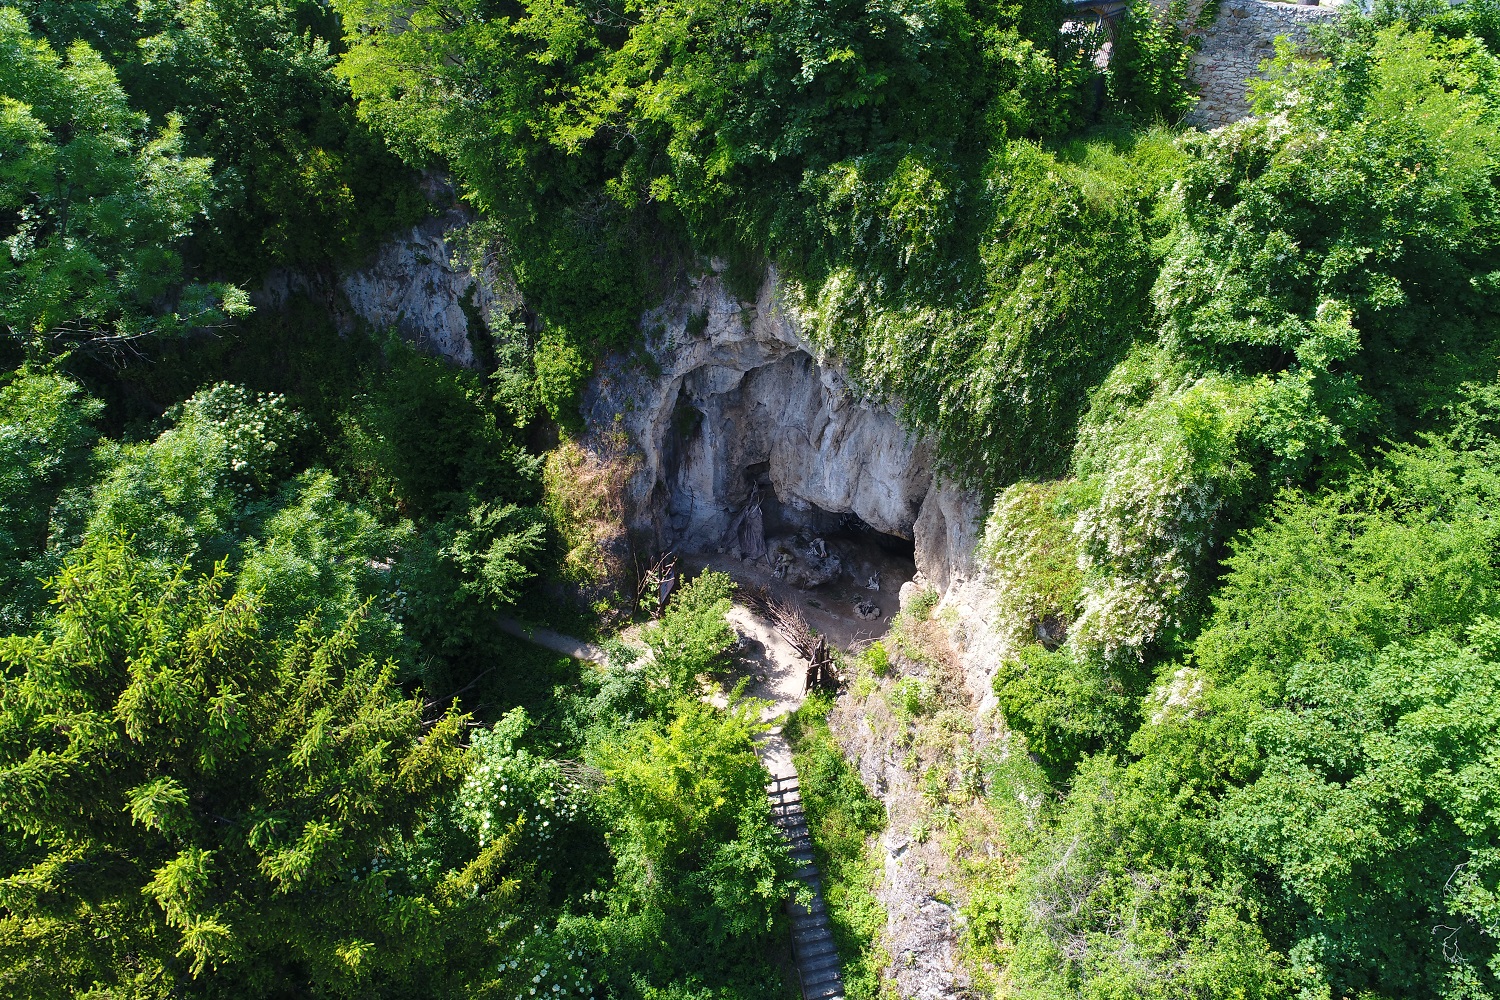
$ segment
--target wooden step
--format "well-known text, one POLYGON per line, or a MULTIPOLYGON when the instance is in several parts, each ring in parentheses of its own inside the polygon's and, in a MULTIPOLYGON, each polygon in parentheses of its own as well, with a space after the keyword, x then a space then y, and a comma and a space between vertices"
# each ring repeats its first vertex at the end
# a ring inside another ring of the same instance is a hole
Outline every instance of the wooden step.
POLYGON ((826 915, 826 908, 821 898, 815 897, 807 908, 792 901, 788 902, 787 912, 794 917, 826 915))
POLYGON ((813 894, 807 907, 788 899, 785 909, 792 919, 792 944, 804 1000, 837 1000, 844 996, 840 961, 828 921, 826 906, 821 896, 822 886, 821 876, 815 862, 812 840, 800 794, 800 784, 795 776, 774 779, 766 786, 772 821, 787 841, 789 853, 797 866, 792 874, 813 894))
POLYGON ((825 975, 807 976, 802 977, 802 985, 805 995, 823 994, 832 989, 842 990, 843 984, 841 978, 831 972, 825 975))
POLYGON ((795 945, 799 950, 819 943, 832 941, 832 935, 825 923, 820 923, 817 927, 794 933, 793 938, 795 945))
POLYGON ((825 955, 838 955, 838 949, 834 947, 834 940, 830 934, 826 937, 815 937, 807 942, 796 942, 796 962, 799 966, 806 961, 821 958, 825 955))

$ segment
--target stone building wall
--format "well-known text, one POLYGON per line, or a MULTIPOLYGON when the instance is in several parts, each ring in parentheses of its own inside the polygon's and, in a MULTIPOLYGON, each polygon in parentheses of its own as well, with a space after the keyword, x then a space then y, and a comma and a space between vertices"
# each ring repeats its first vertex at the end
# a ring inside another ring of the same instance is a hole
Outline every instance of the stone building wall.
POLYGON ((1335 19, 1339 12, 1337 6, 1304 6, 1267 0, 1224 0, 1212 26, 1195 32, 1201 39, 1201 47, 1195 55, 1192 79, 1202 97, 1187 119, 1189 123, 1205 129, 1225 125, 1249 115, 1248 80, 1258 74, 1260 63, 1274 54, 1274 39, 1284 34, 1296 42, 1306 40, 1308 25, 1335 19))

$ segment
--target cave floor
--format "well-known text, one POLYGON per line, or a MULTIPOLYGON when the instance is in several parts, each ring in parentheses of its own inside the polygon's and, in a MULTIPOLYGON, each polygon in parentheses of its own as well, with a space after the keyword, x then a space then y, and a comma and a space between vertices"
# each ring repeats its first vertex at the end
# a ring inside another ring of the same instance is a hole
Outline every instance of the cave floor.
POLYGON ((763 589, 777 599, 796 607, 814 629, 843 651, 857 652, 886 633, 891 618, 899 612, 899 587, 914 575, 915 567, 911 560, 884 553, 867 554, 862 562, 879 570, 881 583, 879 591, 872 591, 854 582, 847 572, 837 580, 806 590, 773 576, 769 563, 762 559, 740 559, 728 554, 697 552, 681 555, 678 560, 679 569, 691 574, 706 568, 726 573, 738 584, 741 590, 763 589), (853 607, 862 600, 880 607, 880 617, 872 620, 860 619, 853 607))
MULTIPOLYGON (((739 585, 740 591, 764 590, 774 598, 798 609, 811 627, 842 651, 857 653, 886 634, 891 619, 899 610, 899 588, 916 573, 913 561, 895 554, 847 543, 830 543, 865 580, 874 572, 880 573, 881 588, 875 592, 857 584, 847 571, 836 580, 805 590, 774 576, 766 559, 741 559, 725 553, 696 552, 679 555, 678 568, 689 575, 707 569, 726 573, 739 585), (853 607, 862 600, 877 605, 882 612, 877 619, 860 619, 853 607)), ((768 703, 760 715, 768 723, 799 707, 803 699, 808 661, 744 600, 737 598, 728 618, 743 638, 739 657, 725 688, 731 688, 741 680, 746 681, 745 694, 768 703)), ((789 748, 776 730, 761 740, 760 752, 774 778, 792 775, 789 748)), ((723 705, 722 695, 714 700, 723 705)))

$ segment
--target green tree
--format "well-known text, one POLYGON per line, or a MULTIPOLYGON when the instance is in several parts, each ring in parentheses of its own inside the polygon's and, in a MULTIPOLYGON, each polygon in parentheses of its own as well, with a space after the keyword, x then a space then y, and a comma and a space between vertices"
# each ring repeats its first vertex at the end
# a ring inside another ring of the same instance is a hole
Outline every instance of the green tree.
POLYGON ((424 719, 421 699, 405 698, 395 683, 396 666, 357 656, 359 614, 329 633, 309 623, 290 633, 267 635, 253 593, 229 593, 226 574, 165 573, 121 543, 105 540, 82 549, 56 579, 56 614, 37 634, 0 640, 0 792, 6 836, 0 891, 0 975, 14 997, 56 997, 91 989, 121 996, 371 994, 417 983, 438 992, 490 982, 499 974, 479 959, 504 941, 525 891, 509 837, 499 837, 458 867, 433 873, 397 863, 441 799, 456 788, 465 770, 463 717, 454 711, 424 719))
MULTIPOLYGON (((1008 4, 927 0, 912 5, 858 0, 736 0, 711 4, 630 2, 606 13, 573 1, 509 5, 488 0, 339 0, 349 49, 340 60, 365 118, 414 164, 441 157, 463 182, 466 196, 501 222, 503 250, 529 303, 550 327, 539 361, 555 398, 583 357, 632 339, 642 306, 661 289, 661 276, 701 252, 726 254, 757 278, 768 256, 798 271, 826 271, 830 261, 874 249, 888 262, 895 243, 867 230, 848 240, 846 214, 887 217, 931 259, 934 248, 973 240, 973 233, 927 224, 928 217, 971 219, 954 209, 983 186, 977 174, 993 141, 1006 135, 1052 135, 1077 123, 1091 56, 1059 34, 1062 9, 1050 0, 1008 4), (850 173, 886 174, 892 165, 914 165, 885 192, 901 212, 884 212, 878 195, 851 214, 844 198, 850 173)), ((959 268, 917 269, 913 281, 960 289, 959 268)), ((885 272, 879 276, 899 285, 904 274, 885 272)))
MULTIPOLYGON (((1181 0, 1175 0, 1164 10, 1147 4, 1128 9, 1120 26, 1111 59, 1108 80, 1112 98, 1128 113, 1146 121, 1159 120, 1175 123, 1194 107, 1198 99, 1187 82, 1196 43, 1183 36, 1187 18, 1186 4, 1181 0)), ((1217 2, 1204 6, 1205 13, 1218 10, 1217 2)))
POLYGON ((1302 989, 1321 993, 1450 996, 1494 994, 1497 979, 1500 835, 1495 806, 1500 800, 1500 628, 1493 618, 1476 621, 1464 643, 1441 637, 1387 648, 1373 659, 1311 664, 1295 669, 1288 683, 1288 705, 1257 719, 1249 735, 1265 759, 1260 777, 1228 797, 1217 828, 1256 877, 1277 886, 1270 903, 1284 909, 1294 942, 1287 956, 1302 989))
POLYGON ((735 642, 736 633, 725 617, 730 608, 734 584, 726 573, 705 571, 677 589, 661 618, 644 632, 643 637, 652 655, 650 670, 669 696, 678 697, 695 693, 701 680, 723 662, 723 657, 735 642))
POLYGON ((456 369, 439 359, 419 354, 406 343, 388 342, 386 364, 367 374, 367 388, 340 417, 342 436, 340 459, 346 477, 372 507, 387 507, 404 515, 432 521, 492 501, 534 501, 539 498, 541 461, 523 448, 515 427, 527 416, 501 413, 488 389, 474 373, 456 369))
POLYGON ((426 206, 409 172, 356 117, 347 86, 330 72, 341 36, 337 15, 319 0, 260 0, 229 4, 179 0, 142 5, 99 0, 63 4, 47 0, 20 0, 15 4, 59 51, 82 39, 95 46, 116 71, 133 104, 158 124, 178 116, 186 149, 212 159, 213 187, 210 212, 194 224, 194 245, 212 272, 255 281, 269 265, 315 267, 350 260, 403 224, 414 221, 426 206))
MULTIPOLYGON (((1474 390, 1450 438, 1392 450, 1376 467, 1316 493, 1287 492, 1259 527, 1236 538, 1212 612, 1186 659, 1161 663, 1125 751, 1084 756, 1003 909, 1015 976, 1039 992, 1068 990, 1105 995, 1127 989, 1149 996, 1285 996, 1290 992, 1465 997, 1491 988, 1490 856, 1497 834, 1478 815, 1490 794, 1483 772, 1494 752, 1491 618, 1500 612, 1500 526, 1494 440, 1481 433, 1493 419, 1493 391, 1474 390)), ((1108 703, 1092 714, 1069 702, 1054 727, 1113 725, 1108 703)), ((1035 720, 1023 703, 1013 706, 1024 729, 1035 720)))
POLYGON ((21 369, 0 388, 0 632, 28 629, 30 614, 41 607, 40 580, 56 569, 53 559, 71 544, 70 532, 77 530, 81 493, 87 479, 87 454, 97 435, 90 423, 98 417, 103 405, 86 395, 74 381, 55 373, 21 369))
POLYGON ((0 231, 6 236, 0 257, 0 322, 32 355, 39 357, 76 343, 106 349, 152 334, 168 334, 220 322, 249 312, 248 298, 239 289, 223 284, 185 283, 180 244, 210 200, 209 161, 184 155, 180 121, 173 117, 151 135, 144 116, 132 110, 112 68, 85 42, 74 42, 63 59, 45 42, 31 37, 25 19, 12 8, 0 8, 0 189, 0 231))
POLYGON ((372 514, 341 497, 337 479, 328 471, 313 469, 294 478, 243 522, 246 536, 236 550, 236 588, 259 596, 262 620, 273 632, 287 632, 314 615, 330 630, 355 611, 362 613, 361 647, 394 658, 404 649, 405 640, 393 594, 392 559, 412 538, 411 524, 382 525, 372 514))
POLYGON ((722 712, 692 699, 674 703, 669 721, 640 723, 597 750, 597 763, 605 778, 601 807, 610 831, 609 844, 616 861, 617 900, 624 913, 643 922, 634 932, 665 936, 682 948, 698 951, 764 939, 782 903, 794 889, 787 843, 770 823, 765 789, 767 775, 752 746, 759 704, 742 703, 722 712))
POLYGON ((241 387, 220 384, 201 391, 167 413, 172 424, 151 441, 115 447, 106 454, 110 466, 93 491, 87 532, 94 537, 131 536, 140 550, 170 565, 192 557, 203 567, 232 552, 241 539, 253 507, 264 500, 293 471, 300 437, 308 431, 306 423, 281 395, 249 392, 241 387))
POLYGON ((1134 726, 1138 700, 1116 674, 1094 659, 1080 658, 1071 647, 1051 651, 1039 645, 1027 645, 1014 657, 1000 662, 992 682, 1000 709, 1009 724, 1026 737, 1026 748, 1055 778, 1062 779, 1083 754, 1122 744, 1134 726))
POLYGON ((1161 317, 1164 342, 1201 365, 1274 378, 1253 444, 1272 462, 1271 477, 1299 475, 1377 422, 1385 435, 1413 431, 1430 401, 1451 396, 1461 381, 1490 378, 1497 360, 1491 320, 1500 304, 1500 208, 1493 180, 1500 166, 1500 98, 1493 84, 1500 62, 1473 38, 1441 38, 1427 29, 1365 26, 1322 41, 1329 58, 1308 61, 1283 44, 1254 100, 1262 116, 1216 137, 1191 140, 1197 154, 1172 201, 1178 221, 1152 295, 1161 317))

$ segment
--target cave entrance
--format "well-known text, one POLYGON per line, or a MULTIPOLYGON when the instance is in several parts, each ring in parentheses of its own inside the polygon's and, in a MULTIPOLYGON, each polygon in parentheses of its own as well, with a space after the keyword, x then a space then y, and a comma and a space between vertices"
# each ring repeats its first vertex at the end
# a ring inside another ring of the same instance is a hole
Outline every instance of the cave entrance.
POLYGON ((733 555, 745 566, 767 574, 779 589, 790 588, 805 595, 804 602, 838 616, 871 622, 890 619, 899 609, 899 588, 916 574, 914 541, 879 531, 852 512, 832 511, 782 498, 770 476, 768 464, 763 463, 744 470, 749 499, 731 534, 735 541, 733 555))

